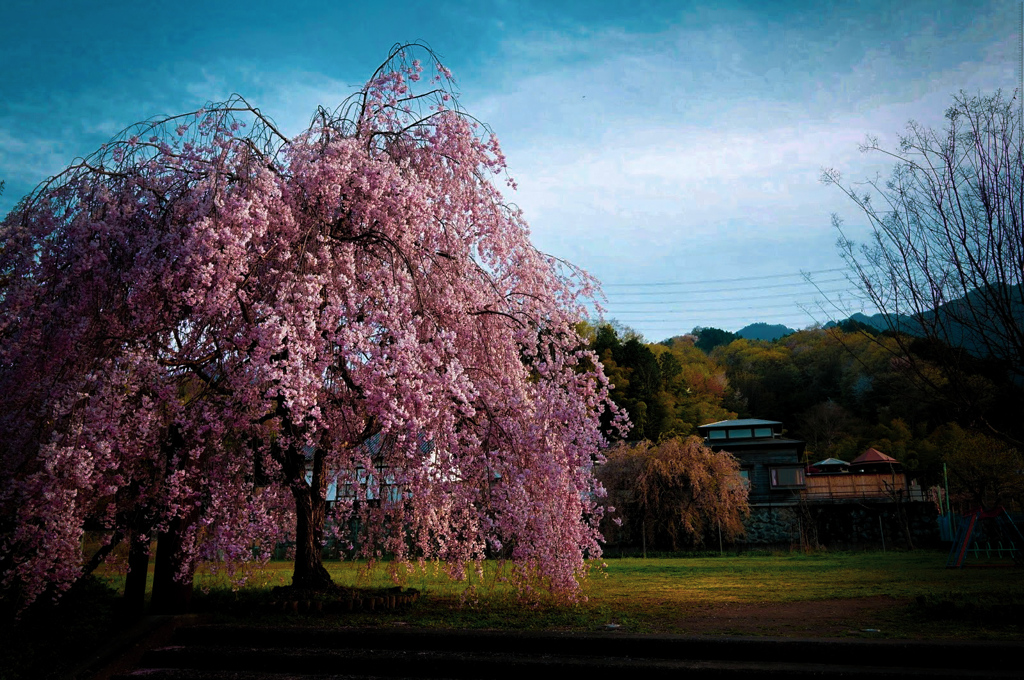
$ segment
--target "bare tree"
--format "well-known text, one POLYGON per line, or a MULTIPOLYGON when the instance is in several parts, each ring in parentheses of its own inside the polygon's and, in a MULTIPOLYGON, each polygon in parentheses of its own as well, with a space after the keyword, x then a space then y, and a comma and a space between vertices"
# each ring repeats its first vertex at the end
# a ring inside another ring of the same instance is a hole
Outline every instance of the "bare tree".
MULTIPOLYGON (((884 153, 897 161, 891 177, 883 183, 879 178, 861 183, 845 183, 837 169, 823 170, 822 182, 839 187, 863 211, 873 231, 868 243, 860 245, 847 238, 841 218, 833 214, 833 222, 840 234, 838 247, 863 293, 877 307, 906 350, 914 337, 928 341, 932 360, 942 365, 946 393, 970 393, 964 362, 971 356, 998 362, 1018 394, 1024 381, 1024 168, 1022 121, 1019 105, 998 92, 991 96, 969 96, 961 92, 947 111, 943 129, 938 131, 911 121, 896 151, 883 149, 875 138, 869 138, 860 150, 884 153)), ((932 380, 926 371, 917 371, 919 379, 932 380)))
POLYGON ((833 455, 833 447, 849 429, 852 419, 849 412, 841 405, 829 399, 811 407, 798 416, 798 421, 803 437, 807 439, 811 450, 816 456, 825 457, 833 455))

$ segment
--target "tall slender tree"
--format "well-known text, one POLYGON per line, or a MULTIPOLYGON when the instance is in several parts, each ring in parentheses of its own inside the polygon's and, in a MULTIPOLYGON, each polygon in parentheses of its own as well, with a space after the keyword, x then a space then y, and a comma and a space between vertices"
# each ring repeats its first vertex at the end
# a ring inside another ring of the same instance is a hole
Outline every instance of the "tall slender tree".
POLYGON ((947 111, 945 128, 936 130, 911 122, 896 151, 882 148, 876 139, 869 139, 861 149, 894 157, 896 166, 888 181, 868 181, 860 186, 844 183, 838 170, 827 169, 821 179, 840 188, 861 210, 872 230, 869 242, 861 247, 847 238, 838 215, 832 219, 840 235, 839 248, 867 299, 879 309, 897 340, 904 343, 903 356, 912 361, 916 352, 907 351, 914 338, 925 338, 919 346, 944 368, 942 385, 923 370, 916 373, 920 381, 958 406, 962 420, 1008 434, 1008 430, 992 425, 978 406, 980 395, 964 366, 972 355, 999 362, 1020 396, 1024 373, 1024 145, 1024 125, 1019 104, 1000 95, 969 96, 961 92, 947 111))

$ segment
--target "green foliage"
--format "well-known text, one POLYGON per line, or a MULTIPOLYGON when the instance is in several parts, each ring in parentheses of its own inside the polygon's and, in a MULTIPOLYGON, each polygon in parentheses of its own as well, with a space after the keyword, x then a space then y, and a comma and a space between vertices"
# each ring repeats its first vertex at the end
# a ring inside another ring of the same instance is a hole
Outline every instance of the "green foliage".
POLYGON ((941 483, 943 462, 955 461, 964 478, 955 482, 957 496, 964 503, 1023 502, 1024 496, 1011 473, 1014 457, 1000 452, 1024 442, 1024 392, 1007 381, 998 364, 964 357, 958 368, 970 370, 952 377, 939 361, 944 350, 931 341, 910 342, 853 321, 836 327, 806 329, 771 342, 742 339, 717 329, 696 327, 693 334, 646 345, 633 333, 607 325, 592 328, 588 336, 615 388, 611 397, 628 412, 635 425, 629 439, 656 441, 693 434, 699 425, 739 416, 779 420, 787 427, 786 435, 806 441, 808 462, 831 457, 850 461, 871 446, 897 459, 925 487, 941 483), (906 358, 907 345, 916 354, 911 361, 906 358))
POLYGON ((619 403, 628 411, 633 427, 630 439, 642 439, 660 436, 661 422, 665 414, 663 401, 659 398, 661 389, 661 373, 660 366, 653 352, 634 337, 619 346, 613 354, 613 358, 622 366, 629 367, 629 382, 619 403))
POLYGON ((835 325, 842 331, 847 334, 860 333, 873 336, 878 334, 878 330, 874 327, 868 324, 853 318, 846 318, 835 325))
POLYGON ((724 369, 697 348, 690 338, 674 338, 670 343, 649 346, 657 355, 662 368, 662 398, 665 403, 665 418, 661 426, 661 437, 695 435, 697 426, 720 420, 733 418, 737 415, 724 405, 732 392, 724 369))
POLYGON ((848 434, 853 424, 853 415, 839 403, 830 398, 813 406, 799 414, 795 423, 807 444, 807 450, 812 452, 814 459, 834 458, 851 461, 850 454, 857 456, 850 450, 851 442, 854 450, 858 445, 848 434))
POLYGON ((725 367, 730 384, 747 398, 747 413, 742 415, 787 422, 786 416, 795 411, 795 405, 803 389, 800 373, 792 359, 790 347, 778 342, 755 341, 738 339, 726 346, 718 348, 712 355, 725 367))
POLYGON ((692 334, 697 338, 695 343, 696 347, 706 353, 710 354, 715 347, 726 345, 730 343, 738 337, 734 333, 711 327, 702 327, 698 326, 693 329, 692 334))
POLYGON ((1018 449, 990 436, 981 433, 968 431, 952 423, 944 426, 933 434, 931 441, 942 454, 942 461, 948 465, 950 489, 952 496, 968 508, 981 507, 989 510, 1001 505, 1008 506, 1024 501, 1024 457, 1018 449))
POLYGON ((891 335, 876 334, 854 326, 804 330, 771 343, 739 340, 716 349, 711 356, 724 367, 730 385, 746 400, 737 410, 743 415, 783 421, 790 436, 807 441, 808 461, 832 457, 849 461, 871 446, 897 459, 924 486, 941 483, 945 441, 934 433, 951 421, 968 430, 986 426, 1002 433, 1003 442, 1021 437, 1024 406, 1021 394, 1006 387, 985 361, 963 361, 960 366, 971 365, 975 373, 952 382, 944 369, 931 358, 937 351, 929 343, 917 342, 910 346, 921 354, 909 362, 899 341, 891 335))
MULTIPOLYGON (((735 413, 724 406, 731 393, 725 371, 713 360, 695 346, 693 336, 683 336, 655 344, 643 344, 635 334, 605 324, 590 330, 584 337, 590 338, 590 348, 597 353, 614 388, 611 396, 616 403, 627 411, 633 426, 628 438, 633 441, 647 440, 658 441, 665 438, 693 434, 698 426, 707 422, 735 417, 735 413)), ((610 423, 605 422, 605 432, 611 434, 610 423)))
POLYGON ((880 423, 871 429, 872 446, 887 453, 901 462, 906 470, 919 476, 924 476, 927 482, 938 482, 938 474, 941 468, 941 453, 933 441, 927 438, 929 433, 927 425, 922 423, 913 429, 903 419, 897 418, 885 423, 880 423))

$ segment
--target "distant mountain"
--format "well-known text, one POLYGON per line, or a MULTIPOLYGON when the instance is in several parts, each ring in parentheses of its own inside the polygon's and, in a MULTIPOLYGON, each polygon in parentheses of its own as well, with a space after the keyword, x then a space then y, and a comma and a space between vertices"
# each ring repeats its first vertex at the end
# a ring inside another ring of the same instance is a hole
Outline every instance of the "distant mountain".
MULTIPOLYGON (((887 320, 887 315, 880 313, 869 316, 860 312, 856 312, 846 319, 839 321, 830 321, 825 324, 824 328, 830 328, 842 325, 847 325, 852 322, 866 326, 878 331, 882 331, 890 329, 887 320)), ((916 328, 911 317, 900 315, 898 326, 905 331, 913 334, 911 330, 916 328)))
POLYGON ((780 324, 769 324, 762 322, 758 322, 749 325, 736 332, 735 335, 741 338, 756 340, 762 340, 771 341, 796 332, 795 330, 780 324))
POLYGON ((902 315, 888 316, 880 313, 870 316, 857 312, 843 322, 829 322, 825 328, 839 325, 847 321, 854 321, 882 331, 894 328, 911 335, 922 336, 924 326, 932 327, 937 324, 944 329, 943 337, 949 345, 963 348, 975 356, 983 357, 988 355, 1007 356, 1024 326, 1024 295, 1019 284, 1002 287, 994 287, 986 291, 974 290, 965 295, 919 317, 902 315), (996 295, 1010 303, 994 309, 989 301, 996 295), (1007 311, 1006 315, 999 314, 997 310, 1007 311))
MULTIPOLYGON (((880 313, 870 316, 858 312, 851 315, 850 320, 856 321, 863 324, 878 330, 884 330, 888 328, 888 324, 886 320, 886 315, 880 313)), ((910 319, 909 317, 903 317, 901 325, 905 326, 910 319)), ((833 325, 831 321, 829 325, 833 325)))

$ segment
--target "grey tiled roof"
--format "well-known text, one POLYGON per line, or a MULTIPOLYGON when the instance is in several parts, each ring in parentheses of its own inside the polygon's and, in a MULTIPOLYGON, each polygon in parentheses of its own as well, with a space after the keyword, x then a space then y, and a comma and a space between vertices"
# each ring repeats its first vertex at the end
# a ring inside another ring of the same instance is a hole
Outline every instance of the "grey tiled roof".
POLYGON ((724 420, 699 426, 700 429, 707 428, 730 428, 735 427, 739 428, 748 427, 758 427, 782 425, 781 421, 775 421, 756 419, 738 419, 734 420, 724 420))

